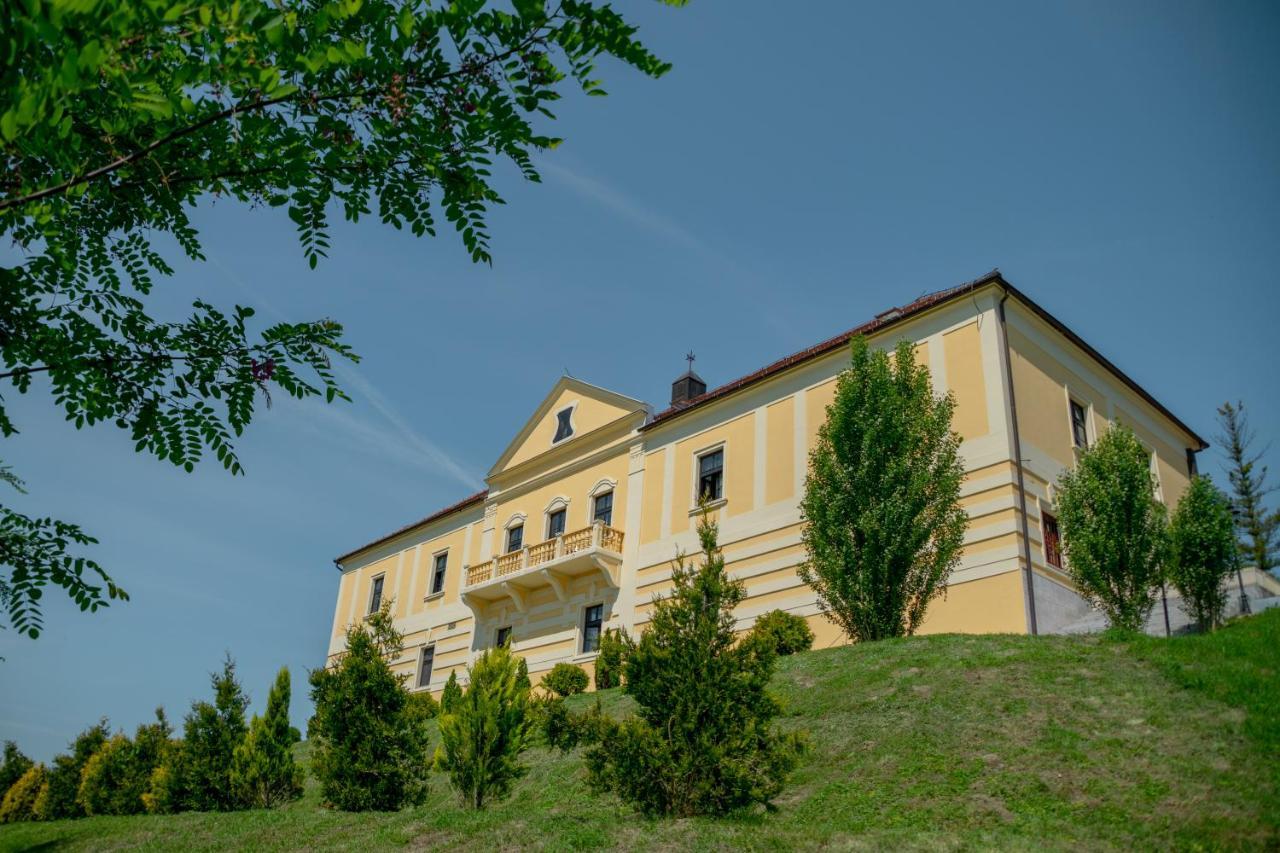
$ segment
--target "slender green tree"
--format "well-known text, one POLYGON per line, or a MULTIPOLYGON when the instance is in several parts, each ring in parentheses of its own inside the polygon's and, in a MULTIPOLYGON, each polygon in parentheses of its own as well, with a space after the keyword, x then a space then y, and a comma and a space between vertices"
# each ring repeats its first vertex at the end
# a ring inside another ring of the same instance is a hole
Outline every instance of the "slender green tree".
POLYGON ((1081 595, 1105 614, 1111 626, 1128 631, 1141 631, 1154 604, 1163 576, 1162 564, 1166 549, 1165 507, 1156 500, 1150 454, 1127 426, 1117 424, 1110 427, 1095 444, 1083 451, 1076 467, 1061 474, 1057 487, 1058 516, 1068 571, 1081 595))
POLYGON ((655 596, 651 622, 625 662, 625 690, 639 705, 638 713, 620 723, 599 718, 591 725, 593 745, 586 755, 591 781, 598 789, 611 791, 646 814, 678 815, 719 814, 758 804, 768 805, 780 791, 800 752, 801 739, 778 734, 771 724, 782 708, 768 689, 777 654, 772 643, 736 640, 734 610, 746 595, 742 583, 728 578, 717 542, 717 527, 704 513, 697 527, 703 552, 701 565, 691 566, 679 555, 672 569, 673 588, 666 599, 655 596))
POLYGON ((443 713, 439 719, 440 742, 435 755, 435 766, 448 773, 453 786, 467 808, 482 809, 490 801, 505 798, 513 785, 527 770, 519 758, 531 742, 533 718, 529 712, 530 689, 527 675, 521 677, 519 662, 506 644, 486 651, 468 670, 468 686, 452 712, 443 713))
POLYGON ((300 735, 289 723, 289 708, 291 693, 290 675, 287 668, 281 668, 269 695, 265 713, 262 717, 254 716, 245 739, 235 750, 230 780, 241 804, 257 808, 272 808, 302 796, 303 774, 293 757, 293 747, 300 735))
POLYGON ((245 714, 249 700, 235 674, 235 662, 227 655, 221 672, 210 675, 214 701, 195 701, 184 720, 184 734, 181 745, 173 750, 160 773, 160 786, 153 780, 152 795, 160 797, 164 804, 160 811, 230 811, 240 807, 231 783, 231 770, 235 751, 248 733, 245 714))
POLYGON ((927 367, 917 364, 911 342, 900 342, 891 357, 857 336, 851 343, 851 365, 838 376, 835 395, 811 453, 801 508, 807 557, 799 575, 816 591, 821 609, 852 639, 862 641, 914 634, 934 597, 945 594, 948 578, 959 561, 967 517, 958 499, 964 470, 958 453, 960 438, 952 429, 953 397, 933 394, 927 367))
POLYGON ((14 741, 10 740, 4 742, 3 753, 3 762, 0 766, 0 800, 11 786, 15 783, 33 766, 34 762, 22 752, 14 741))
POLYGON ((608 628, 601 634, 599 653, 594 664, 595 672, 595 686, 598 691, 621 686, 625 661, 635 644, 624 628, 608 628))
POLYGON ((442 693, 440 705, 440 710, 442 714, 452 713, 456 710, 458 703, 462 698, 463 692, 458 682, 456 669, 451 671, 442 693))
POLYGON ((391 600, 368 619, 347 629, 346 648, 329 667, 311 671, 310 682, 315 711, 308 728, 312 771, 321 784, 321 796, 328 805, 348 811, 392 811, 422 802, 428 791, 429 748, 428 717, 422 705, 412 702, 401 678, 391 671, 388 659, 401 653, 403 642, 390 614, 391 600))
POLYGON ((1254 566, 1261 571, 1270 571, 1280 564, 1280 511, 1268 511, 1266 497, 1276 489, 1267 483, 1268 468, 1260 464, 1261 454, 1251 450, 1256 437, 1241 403, 1232 404, 1227 402, 1218 411, 1221 433, 1217 439, 1227 457, 1227 471, 1231 489, 1231 505, 1238 537, 1238 548, 1244 564, 1254 566))
POLYGON ((111 736, 108 723, 105 718, 77 735, 69 746, 69 753, 56 755, 48 772, 47 783, 35 807, 40 820, 49 820, 81 817, 85 814, 83 808, 77 801, 77 794, 84 767, 92 756, 105 745, 111 736))
MULTIPOLYGON (((555 147, 553 103, 575 85, 591 95, 603 95, 596 63, 606 56, 656 78, 670 68, 641 45, 635 29, 607 4, 585 0, 445 3, 432 0, 342 0, 286 3, 275 0, 6 2, 0 92, 0 235, 13 250, 0 268, 0 379, 18 393, 44 389, 77 428, 106 422, 126 431, 135 447, 190 471, 207 453, 234 474, 242 470, 232 442, 251 421, 259 393, 343 398, 330 359, 354 358, 338 323, 326 318, 262 326, 251 308, 195 299, 186 317, 160 315, 152 293, 175 271, 161 251, 171 245, 193 263, 206 259, 190 210, 212 197, 254 208, 283 208, 296 226, 305 261, 312 267, 329 251, 331 218, 372 218, 420 237, 451 226, 475 261, 490 262, 487 210, 502 202, 492 174, 497 160, 532 182, 539 178, 532 156, 555 147)), ((28 516, 0 504, 0 568, 9 574, 0 591, 10 624, 31 637, 41 632, 41 589, 60 586, 85 610, 125 597, 100 565, 72 551, 95 540, 73 524, 28 516)), ((12 411, 0 400, 0 436, 18 431, 12 411)))
POLYGON ((1229 596, 1224 584, 1236 566, 1237 552, 1233 521, 1229 499, 1206 477, 1198 476, 1193 479, 1179 501, 1169 524, 1169 548, 1167 564, 1169 578, 1182 597, 1184 606, 1202 631, 1208 631, 1219 625, 1229 596))

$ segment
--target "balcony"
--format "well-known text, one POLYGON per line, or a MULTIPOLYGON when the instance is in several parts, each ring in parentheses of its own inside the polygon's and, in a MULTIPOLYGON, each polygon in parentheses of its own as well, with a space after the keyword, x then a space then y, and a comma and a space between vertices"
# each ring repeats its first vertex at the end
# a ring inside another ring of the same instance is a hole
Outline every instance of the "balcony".
POLYGON ((550 588, 561 602, 567 600, 569 583, 576 578, 598 572, 609 586, 618 587, 624 533, 599 521, 589 527, 560 535, 552 539, 505 554, 468 568, 462 595, 464 602, 473 607, 509 598, 520 612, 525 612, 527 594, 544 587, 550 588))

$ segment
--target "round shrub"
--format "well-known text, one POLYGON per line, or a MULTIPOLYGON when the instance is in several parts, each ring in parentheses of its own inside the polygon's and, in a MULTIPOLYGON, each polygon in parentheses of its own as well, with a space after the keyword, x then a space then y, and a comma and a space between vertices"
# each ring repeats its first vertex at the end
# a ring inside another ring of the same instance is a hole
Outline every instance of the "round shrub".
POLYGON ((557 663, 542 680, 542 686, 560 696, 567 696, 584 692, 587 688, 589 679, 586 672, 581 668, 568 663, 557 663))
POLYGON ((788 655, 808 650, 813 646, 814 635, 805 618, 779 610, 774 610, 758 618, 752 632, 753 636, 772 645, 778 655, 788 655))

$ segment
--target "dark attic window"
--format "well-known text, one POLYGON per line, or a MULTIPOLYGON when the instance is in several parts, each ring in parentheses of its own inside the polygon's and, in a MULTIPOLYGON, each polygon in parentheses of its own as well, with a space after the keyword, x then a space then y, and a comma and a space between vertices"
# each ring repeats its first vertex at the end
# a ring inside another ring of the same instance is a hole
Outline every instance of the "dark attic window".
POLYGON ((558 422, 556 432, 552 443, 557 443, 572 436, 573 434, 573 428, 570 421, 573 410, 571 406, 558 412, 557 417, 558 422))

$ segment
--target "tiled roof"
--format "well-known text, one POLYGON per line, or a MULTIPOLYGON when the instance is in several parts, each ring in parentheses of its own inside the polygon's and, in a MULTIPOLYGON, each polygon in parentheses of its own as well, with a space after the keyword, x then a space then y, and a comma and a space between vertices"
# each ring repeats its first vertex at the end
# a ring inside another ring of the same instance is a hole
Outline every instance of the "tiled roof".
POLYGON ((641 430, 651 429, 678 415, 682 415, 704 404, 725 396, 808 360, 844 347, 855 336, 873 332, 896 323, 947 300, 990 283, 1002 280, 997 269, 980 278, 948 289, 925 295, 907 305, 882 312, 870 321, 834 337, 768 365, 752 373, 720 386, 677 406, 673 406, 657 414, 641 430))
POLYGON ((473 504, 484 501, 489 491, 485 489, 470 496, 454 504, 444 508, 422 519, 407 525, 338 557, 333 561, 339 564, 361 552, 389 541, 409 531, 466 508, 473 504))

